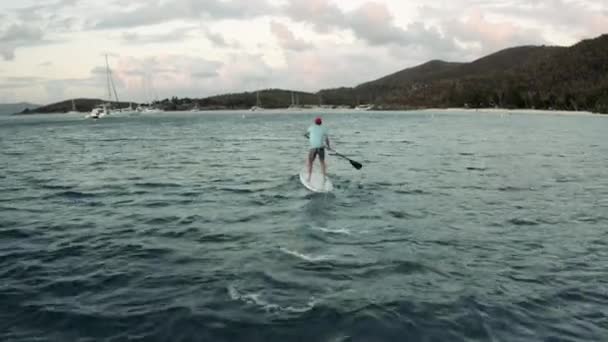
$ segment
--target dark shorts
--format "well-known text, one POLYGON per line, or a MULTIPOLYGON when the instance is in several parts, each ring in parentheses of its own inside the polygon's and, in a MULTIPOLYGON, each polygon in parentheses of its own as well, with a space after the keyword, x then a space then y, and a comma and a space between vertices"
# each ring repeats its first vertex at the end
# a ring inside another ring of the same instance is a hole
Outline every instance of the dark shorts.
POLYGON ((312 148, 311 150, 310 148, 309 156, 310 160, 314 160, 314 158, 318 155, 320 160, 323 161, 324 161, 325 157, 325 149, 323 148, 312 148))

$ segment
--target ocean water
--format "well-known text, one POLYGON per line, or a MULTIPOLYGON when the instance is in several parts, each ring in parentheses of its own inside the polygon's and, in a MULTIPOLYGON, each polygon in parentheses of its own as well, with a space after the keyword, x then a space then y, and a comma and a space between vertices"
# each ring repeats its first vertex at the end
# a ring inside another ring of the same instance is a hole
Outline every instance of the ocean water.
POLYGON ((348 112, 323 115, 337 150, 364 164, 360 171, 336 156, 328 156, 329 172, 335 188, 331 194, 311 194, 299 182, 298 173, 306 158, 306 140, 302 135, 316 114, 279 112, 173 113, 87 120, 73 115, 43 115, 0 118, 0 341, 602 341, 608 338, 608 116, 429 111, 425 112, 348 112))

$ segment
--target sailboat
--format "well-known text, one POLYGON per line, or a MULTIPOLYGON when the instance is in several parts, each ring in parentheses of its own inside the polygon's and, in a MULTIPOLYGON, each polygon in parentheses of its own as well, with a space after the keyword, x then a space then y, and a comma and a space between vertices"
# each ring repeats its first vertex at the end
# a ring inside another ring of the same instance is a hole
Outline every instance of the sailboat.
POLYGON ((264 108, 262 107, 259 95, 259 91, 257 91, 256 94, 256 105, 251 107, 250 110, 253 111, 263 110, 264 108))
POLYGON ((299 95, 296 93, 294 97, 294 92, 291 92, 291 105, 287 108, 290 110, 302 110, 302 108, 299 103, 299 95))
POLYGON ((146 74, 142 80, 142 84, 144 91, 144 97, 148 99, 148 104, 141 104, 136 108, 136 112, 149 114, 156 113, 160 113, 165 111, 159 106, 158 94, 153 84, 152 79, 150 75, 146 74), (154 100, 152 100, 152 96, 154 96, 154 100))
POLYGON ((71 100, 72 104, 72 108, 71 110, 66 113, 68 114, 76 114, 80 113, 76 110, 75 100, 73 99, 71 100))
POLYGON ((109 66, 108 60, 108 56, 106 54, 105 58, 106 64, 106 82, 108 93, 108 100, 94 107, 88 116, 88 117, 96 119, 103 117, 107 115, 110 115, 111 111, 112 91, 113 91, 116 103, 120 102, 119 101, 114 83, 111 74, 111 70, 109 66))

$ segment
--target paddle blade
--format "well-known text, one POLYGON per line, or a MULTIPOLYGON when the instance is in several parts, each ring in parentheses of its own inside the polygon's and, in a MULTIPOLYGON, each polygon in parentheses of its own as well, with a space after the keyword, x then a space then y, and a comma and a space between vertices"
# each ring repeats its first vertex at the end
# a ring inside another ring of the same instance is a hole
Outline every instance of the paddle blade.
POLYGON ((350 164, 355 168, 359 170, 360 169, 362 168, 362 164, 358 163, 358 162, 351 160, 349 160, 350 164))
POLYGON ((362 168, 362 164, 351 159, 341 154, 336 152, 336 151, 330 149, 334 154, 349 161, 352 166, 358 170, 362 168))

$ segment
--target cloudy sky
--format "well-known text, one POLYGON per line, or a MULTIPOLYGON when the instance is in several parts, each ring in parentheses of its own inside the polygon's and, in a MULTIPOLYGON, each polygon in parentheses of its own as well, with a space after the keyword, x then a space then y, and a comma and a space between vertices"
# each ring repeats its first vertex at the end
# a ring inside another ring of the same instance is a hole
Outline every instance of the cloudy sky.
POLYGON ((429 60, 470 61, 504 48, 524 44, 569 46, 582 39, 593 38, 608 32, 608 0, 271 0, 34 0, 4 1, 0 2, 0 102, 30 101, 43 104, 75 97, 107 97, 105 73, 105 54, 108 58, 120 100, 140 101, 175 96, 202 97, 221 93, 247 91, 272 87, 310 91, 339 86, 353 86, 429 60))

